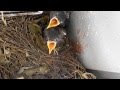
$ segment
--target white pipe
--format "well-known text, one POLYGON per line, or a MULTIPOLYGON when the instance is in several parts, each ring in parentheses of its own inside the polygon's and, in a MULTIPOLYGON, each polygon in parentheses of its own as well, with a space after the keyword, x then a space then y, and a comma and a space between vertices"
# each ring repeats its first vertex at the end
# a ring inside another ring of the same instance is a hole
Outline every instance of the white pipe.
MULTIPOLYGON (((4 17, 9 17, 18 16, 31 15, 38 15, 43 13, 43 11, 38 11, 34 12, 36 11, 31 12, 23 11, 3 11, 4 15, 4 17)), ((0 16, 1 18, 1 14, 0 16)), ((1 11, 0 10, 0 12, 1 12, 1 11)))

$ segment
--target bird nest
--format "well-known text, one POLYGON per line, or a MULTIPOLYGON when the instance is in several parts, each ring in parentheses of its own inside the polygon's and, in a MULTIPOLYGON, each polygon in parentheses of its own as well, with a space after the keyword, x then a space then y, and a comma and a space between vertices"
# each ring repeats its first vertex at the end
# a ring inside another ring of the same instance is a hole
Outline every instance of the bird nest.
POLYGON ((46 13, 45 15, 27 16, 20 16, 5 18, 7 24, 6 26, 2 20, 0 20, 0 79, 93 79, 97 78, 91 73, 88 73, 86 70, 77 59, 71 49, 71 47, 68 39, 68 42, 65 47, 59 54, 60 55, 50 55, 48 54, 48 50, 41 35, 41 31, 46 25, 49 19, 49 17, 46 13))

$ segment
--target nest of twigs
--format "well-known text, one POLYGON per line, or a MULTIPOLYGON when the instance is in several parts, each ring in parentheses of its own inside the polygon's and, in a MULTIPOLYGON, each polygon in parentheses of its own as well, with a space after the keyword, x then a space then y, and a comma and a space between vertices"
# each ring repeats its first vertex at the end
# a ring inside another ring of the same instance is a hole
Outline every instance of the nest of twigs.
POLYGON ((48 55, 48 52, 41 35, 41 31, 45 26, 46 22, 45 24, 45 19, 47 23, 48 18, 47 14, 45 15, 31 16, 27 16, 13 17, 5 18, 6 20, 7 26, 5 25, 4 24, 2 20, 0 20, 0 79, 94 79, 96 78, 93 74, 86 72, 86 70, 80 63, 74 55, 74 54, 71 49, 71 47, 69 44, 69 40, 65 47, 63 51, 58 55, 57 56, 53 55, 48 55), (44 16, 44 20, 43 18, 44 16), (38 24, 39 22, 39 26, 38 24))

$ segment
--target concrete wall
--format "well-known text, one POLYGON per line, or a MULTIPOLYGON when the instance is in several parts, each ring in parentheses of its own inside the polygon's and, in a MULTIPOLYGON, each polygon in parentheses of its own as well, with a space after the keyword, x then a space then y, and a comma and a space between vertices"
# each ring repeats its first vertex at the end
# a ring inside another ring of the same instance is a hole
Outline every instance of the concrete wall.
MULTIPOLYGON (((76 37, 79 43, 81 43, 84 48, 83 47, 83 51, 81 54, 80 58, 82 58, 81 61, 84 65, 87 68, 93 70, 101 71, 106 72, 116 73, 120 73, 120 11, 74 11, 71 15, 70 30, 72 35, 73 33, 75 37, 76 37)), ((109 76, 103 76, 106 77, 111 78, 111 76, 113 74, 108 74, 109 76)), ((73 35, 71 38, 74 39, 73 35)), ((120 78, 120 77, 116 77, 119 78, 120 78)), ((118 76, 120 76, 119 74, 118 76)))

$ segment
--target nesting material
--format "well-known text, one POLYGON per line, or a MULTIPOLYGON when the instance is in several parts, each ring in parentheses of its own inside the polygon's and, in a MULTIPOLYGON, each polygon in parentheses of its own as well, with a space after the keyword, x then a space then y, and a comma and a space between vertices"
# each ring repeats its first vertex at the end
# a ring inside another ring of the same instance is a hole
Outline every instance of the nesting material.
POLYGON ((1 18, 5 26, 7 26, 6 20, 5 20, 3 11, 1 11, 1 18))
POLYGON ((59 53, 59 55, 49 55, 48 53, 48 49, 46 44, 42 37, 42 30, 47 26, 49 19, 49 17, 47 13, 46 14, 40 15, 28 16, 10 17, 6 18, 7 27, 1 20, 0 23, 0 79, 95 79, 96 77, 92 74, 87 72, 86 70, 81 64, 77 58, 72 51, 72 47, 69 43, 69 39, 66 40, 68 40, 66 44, 63 48, 59 53))

